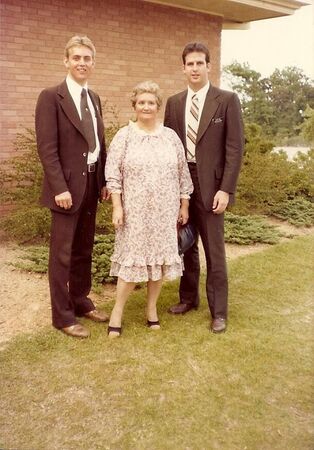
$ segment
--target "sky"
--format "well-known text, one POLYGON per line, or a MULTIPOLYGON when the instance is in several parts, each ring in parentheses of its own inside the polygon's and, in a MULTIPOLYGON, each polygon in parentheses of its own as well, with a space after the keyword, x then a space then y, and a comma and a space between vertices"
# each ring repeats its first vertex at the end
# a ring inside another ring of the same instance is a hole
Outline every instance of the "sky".
POLYGON ((311 5, 303 7, 290 16, 260 21, 252 22, 249 30, 223 30, 222 35, 222 51, 221 60, 222 66, 232 63, 235 60, 241 63, 248 62, 251 69, 255 70, 265 77, 269 76, 276 68, 281 69, 288 66, 296 66, 302 69, 309 78, 314 79, 314 7, 313 0, 311 5))

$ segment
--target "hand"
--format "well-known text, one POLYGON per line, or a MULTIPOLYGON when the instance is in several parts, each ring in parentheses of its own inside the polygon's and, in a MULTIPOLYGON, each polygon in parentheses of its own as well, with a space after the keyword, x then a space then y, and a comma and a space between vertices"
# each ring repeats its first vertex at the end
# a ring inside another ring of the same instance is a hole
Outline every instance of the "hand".
POLYGON ((55 201, 57 205, 58 206, 67 210, 68 208, 69 210, 72 206, 72 197, 70 192, 69 191, 65 191, 67 192, 64 192, 55 196, 55 201))
POLYGON ((104 186, 101 190, 101 196, 102 200, 109 200, 111 195, 107 188, 104 186))
POLYGON ((188 221, 189 215, 188 211, 188 207, 184 206, 181 206, 179 212, 178 221, 181 225, 185 225, 188 221))
POLYGON ((123 224, 123 219, 124 213, 123 215, 123 210, 122 206, 115 206, 113 209, 112 218, 112 222, 115 228, 116 229, 122 226, 123 224))
POLYGON ((213 207, 212 209, 214 214, 220 214, 224 212, 229 202, 229 193, 219 190, 215 195, 213 203, 213 207))

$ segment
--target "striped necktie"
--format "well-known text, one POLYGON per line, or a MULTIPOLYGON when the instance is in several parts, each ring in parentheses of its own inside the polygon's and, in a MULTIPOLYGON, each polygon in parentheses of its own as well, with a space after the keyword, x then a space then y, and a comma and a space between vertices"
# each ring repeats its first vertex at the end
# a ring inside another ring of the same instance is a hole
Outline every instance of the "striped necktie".
POLYGON ((191 101, 191 107, 188 115, 187 134, 187 161, 195 161, 195 148, 196 142, 199 123, 199 102, 198 98, 196 94, 193 94, 191 101))
POLYGON ((94 152, 96 148, 96 143, 94 127, 93 120, 91 113, 88 107, 87 98, 87 90, 83 87, 81 94, 81 101, 80 105, 81 113, 81 118, 85 136, 88 143, 89 152, 94 152))

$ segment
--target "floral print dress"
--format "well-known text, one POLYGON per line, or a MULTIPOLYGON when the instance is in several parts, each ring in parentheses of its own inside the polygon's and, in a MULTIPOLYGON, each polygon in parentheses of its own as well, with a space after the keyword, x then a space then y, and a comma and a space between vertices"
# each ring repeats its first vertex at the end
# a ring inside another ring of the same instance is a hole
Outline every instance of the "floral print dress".
POLYGON ((114 252, 111 258, 111 276, 117 276, 128 282, 135 282, 164 279, 173 279, 182 275, 182 260, 178 253, 177 232, 177 222, 180 206, 180 198, 188 198, 193 191, 193 187, 185 157, 183 145, 174 131, 160 124, 154 133, 147 133, 140 129, 136 123, 130 121, 129 125, 120 129, 113 139, 108 152, 105 173, 109 193, 121 193, 124 216, 124 224, 116 230, 114 252))

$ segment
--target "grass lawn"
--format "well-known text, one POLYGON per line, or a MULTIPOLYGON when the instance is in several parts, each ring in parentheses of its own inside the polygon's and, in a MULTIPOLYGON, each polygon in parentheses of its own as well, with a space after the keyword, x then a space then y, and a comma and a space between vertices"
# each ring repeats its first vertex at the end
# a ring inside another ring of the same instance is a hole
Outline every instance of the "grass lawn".
POLYGON ((108 340, 104 325, 91 324, 92 338, 80 342, 48 328, 45 333, 22 337, 13 341, 1 354, 0 448, 23 450, 103 450, 107 449, 194 450, 296 450, 313 449, 313 290, 313 236, 307 236, 277 245, 262 252, 239 258, 229 263, 230 285, 230 312, 228 333, 215 336, 208 331, 209 316, 203 289, 201 307, 185 316, 177 317, 167 314, 166 310, 177 298, 177 283, 165 283, 159 305, 162 331, 147 330, 144 317, 145 290, 136 291, 126 307, 123 336, 115 341, 108 340))

